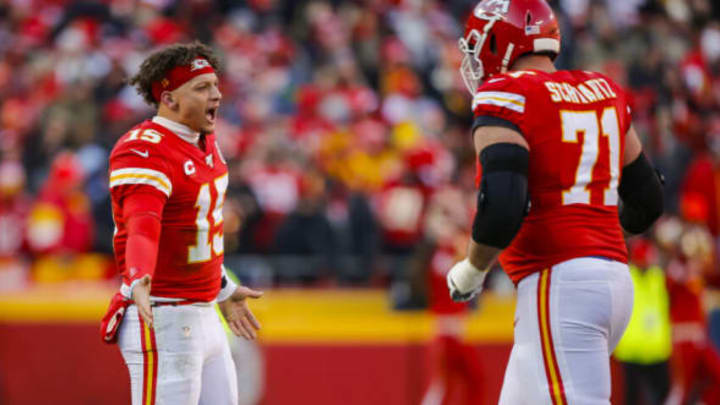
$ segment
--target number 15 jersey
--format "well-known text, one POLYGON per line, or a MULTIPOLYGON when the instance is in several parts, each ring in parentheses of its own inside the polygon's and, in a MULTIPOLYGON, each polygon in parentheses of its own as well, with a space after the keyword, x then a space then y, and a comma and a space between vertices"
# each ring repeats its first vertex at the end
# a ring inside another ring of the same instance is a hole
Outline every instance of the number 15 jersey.
POLYGON ((156 268, 152 277, 151 296, 177 298, 199 301, 210 301, 216 298, 221 286, 221 267, 223 260, 223 250, 222 209, 228 181, 227 167, 218 149, 214 135, 206 135, 203 150, 174 133, 169 129, 152 121, 145 121, 132 129, 118 140, 110 156, 110 188, 115 225, 114 248, 117 265, 123 277, 124 284, 128 285, 133 276, 125 266, 125 253, 127 230, 123 218, 123 199, 133 193, 152 193, 165 200, 161 221, 161 230, 156 268))
POLYGON ((531 208, 514 240, 500 255, 501 265, 515 283, 532 273, 573 258, 595 256, 627 263, 627 254, 623 235, 618 216, 618 192, 626 134, 631 125, 630 112, 624 91, 609 79, 598 73, 582 71, 559 71, 550 73, 534 70, 527 70, 495 76, 480 86, 473 99, 473 110, 476 117, 497 117, 514 124, 528 143, 530 150, 528 180, 531 208))

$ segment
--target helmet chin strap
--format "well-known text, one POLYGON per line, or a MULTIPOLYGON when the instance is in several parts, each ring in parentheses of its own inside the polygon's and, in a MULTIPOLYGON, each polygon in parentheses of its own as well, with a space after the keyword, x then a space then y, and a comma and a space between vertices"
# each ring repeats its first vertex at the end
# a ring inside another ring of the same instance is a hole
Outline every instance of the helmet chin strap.
POLYGON ((510 58, 514 49, 515 44, 514 43, 510 43, 507 48, 502 62, 501 73, 506 73, 509 65, 510 58))

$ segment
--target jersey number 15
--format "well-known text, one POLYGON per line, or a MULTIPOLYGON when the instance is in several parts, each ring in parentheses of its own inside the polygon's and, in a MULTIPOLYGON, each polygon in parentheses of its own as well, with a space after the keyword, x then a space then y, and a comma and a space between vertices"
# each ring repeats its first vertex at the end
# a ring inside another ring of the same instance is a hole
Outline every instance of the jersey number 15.
POLYGON ((195 245, 188 247, 188 263, 199 263, 209 261, 212 257, 212 252, 217 256, 224 252, 224 241, 222 229, 211 235, 210 220, 216 228, 223 223, 223 215, 222 215, 225 193, 228 183, 228 175, 224 174, 210 183, 205 183, 201 185, 196 202, 197 214, 195 223, 196 227, 195 245), (210 211, 213 204, 210 188, 211 184, 215 188, 217 196, 214 202, 214 207, 210 215, 210 211))

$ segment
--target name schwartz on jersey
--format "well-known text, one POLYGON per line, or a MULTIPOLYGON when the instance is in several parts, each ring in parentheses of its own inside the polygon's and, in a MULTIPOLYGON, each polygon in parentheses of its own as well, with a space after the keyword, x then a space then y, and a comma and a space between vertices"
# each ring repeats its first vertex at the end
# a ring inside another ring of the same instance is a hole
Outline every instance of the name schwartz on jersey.
POLYGON ((613 90, 609 83, 603 78, 597 78, 588 80, 576 85, 571 84, 567 82, 562 82, 546 81, 544 84, 550 93, 551 100, 556 103, 564 102, 578 104, 588 104, 609 99, 613 99, 617 98, 617 94, 613 90))

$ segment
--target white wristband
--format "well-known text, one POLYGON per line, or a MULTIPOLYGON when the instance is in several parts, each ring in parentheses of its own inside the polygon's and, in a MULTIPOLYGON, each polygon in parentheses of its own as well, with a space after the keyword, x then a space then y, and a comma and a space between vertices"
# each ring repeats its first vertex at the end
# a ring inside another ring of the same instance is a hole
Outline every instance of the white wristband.
POLYGON ((223 301, 229 298, 237 288, 237 284, 229 277, 227 275, 226 269, 224 265, 222 267, 222 279, 226 280, 225 286, 221 287, 221 288, 215 301, 219 302, 223 301))
POLYGON ((124 283, 121 287, 121 292, 126 298, 131 299, 133 298, 133 289, 136 285, 141 279, 138 278, 131 282, 132 283, 128 286, 127 287, 124 283))
POLYGON ((475 290, 481 286, 488 272, 485 270, 480 270, 471 263, 467 257, 462 261, 457 263, 450 271, 449 275, 459 292, 463 293, 467 293, 475 290))

